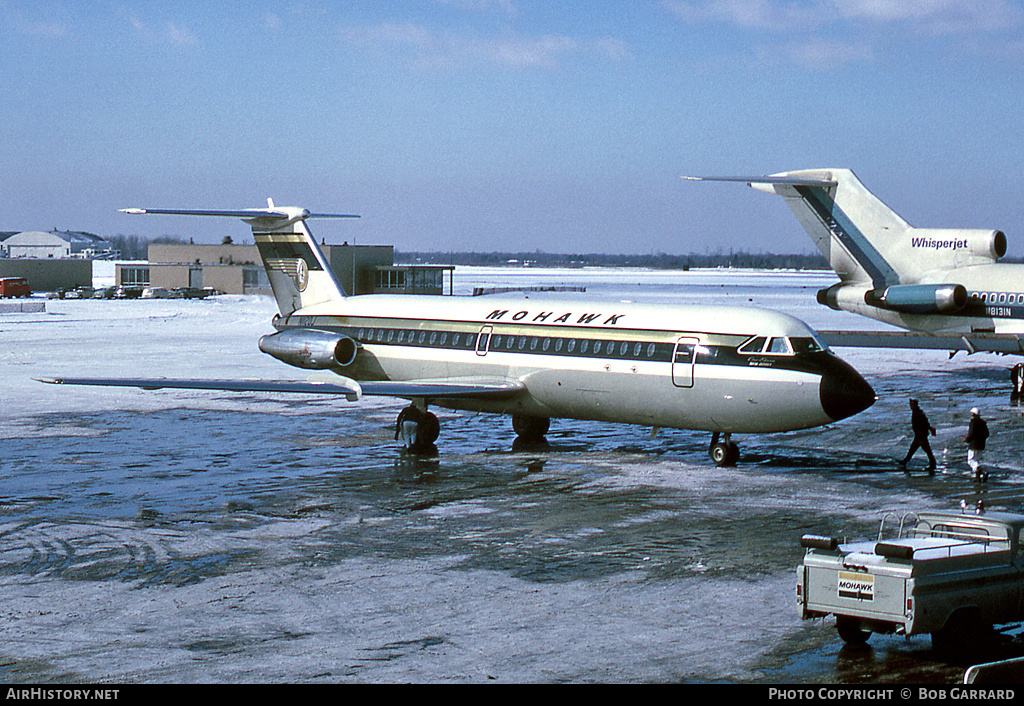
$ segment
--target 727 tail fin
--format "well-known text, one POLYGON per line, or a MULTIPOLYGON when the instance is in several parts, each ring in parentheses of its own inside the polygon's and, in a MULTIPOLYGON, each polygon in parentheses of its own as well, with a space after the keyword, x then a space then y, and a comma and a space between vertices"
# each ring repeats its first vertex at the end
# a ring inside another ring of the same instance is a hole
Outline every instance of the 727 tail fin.
POLYGON ((277 207, 268 198, 268 207, 264 209, 231 210, 159 209, 121 209, 124 213, 141 214, 211 216, 240 218, 250 225, 282 317, 307 307, 344 298, 345 294, 326 259, 305 223, 307 218, 359 218, 351 214, 310 213, 307 209, 288 207, 277 207))
POLYGON ((1000 231, 986 230, 914 228, 865 188, 852 171, 843 169, 819 169, 789 172, 759 177, 684 177, 693 180, 745 182, 753 188, 782 196, 843 283, 864 284, 880 294, 890 286, 917 282, 925 272, 994 262, 1006 252, 1006 236, 1000 231))

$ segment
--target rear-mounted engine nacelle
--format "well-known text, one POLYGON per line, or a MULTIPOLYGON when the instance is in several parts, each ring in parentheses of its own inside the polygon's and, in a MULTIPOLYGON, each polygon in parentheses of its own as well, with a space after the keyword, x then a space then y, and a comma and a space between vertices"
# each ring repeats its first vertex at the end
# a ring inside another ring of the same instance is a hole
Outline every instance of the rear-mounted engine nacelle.
POLYGON ((950 257, 961 264, 995 262, 1005 255, 1007 248, 1007 239, 1004 233, 998 230, 968 229, 930 229, 916 228, 909 231, 911 246, 916 257, 928 259, 938 257, 947 263, 950 257))
POLYGON ((321 370, 337 367, 345 367, 353 363, 358 352, 359 345, 353 338, 322 331, 303 329, 292 329, 264 336, 259 340, 259 347, 261 351, 290 365, 306 369, 321 370))
POLYGON ((817 295, 817 302, 835 310, 852 310, 863 305, 865 293, 870 289, 870 285, 838 283, 826 289, 818 290, 817 295))
POLYGON ((865 295, 865 302, 872 305, 899 312, 919 314, 951 313, 962 309, 967 305, 968 295, 965 286, 957 284, 921 284, 917 285, 894 285, 887 288, 879 295, 869 292, 865 295))
POLYGON ((1001 231, 994 230, 990 231, 971 231, 969 234, 972 252, 980 256, 989 258, 994 261, 1000 259, 1007 252, 1007 240, 1005 234, 1001 231))

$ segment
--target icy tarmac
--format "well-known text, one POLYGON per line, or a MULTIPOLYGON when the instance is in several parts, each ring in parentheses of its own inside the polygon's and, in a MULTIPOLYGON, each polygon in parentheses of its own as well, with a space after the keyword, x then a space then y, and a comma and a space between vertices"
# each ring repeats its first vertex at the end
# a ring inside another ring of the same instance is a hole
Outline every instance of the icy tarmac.
MULTIPOLYGON (((392 435, 399 400, 335 400, 181 391, 151 391, 48 386, 33 379, 52 375, 303 378, 255 348, 276 309, 269 297, 226 296, 204 301, 48 301, 46 313, 0 314, 0 447, 4 477, 0 493, 0 680, 7 683, 360 682, 679 682, 808 683, 957 682, 967 666, 934 655, 927 638, 872 637, 867 650, 843 649, 831 622, 800 622, 795 609, 794 576, 801 534, 874 535, 882 514, 986 501, 987 507, 1023 511, 1021 410, 1009 404, 1009 360, 989 355, 839 350, 875 387, 880 401, 854 418, 817 430, 739 439, 744 458, 736 469, 712 468, 704 434, 593 423, 554 420, 547 449, 513 450, 508 419, 442 411, 438 458, 420 461, 398 451, 392 435), (909 397, 916 396, 938 430, 939 473, 928 478, 920 455, 906 477, 894 463, 908 449, 909 397), (994 433, 988 455, 992 478, 984 488, 969 481, 961 441, 972 405, 981 407, 994 433)), ((519 284, 583 284, 588 295, 637 300, 743 303, 788 311, 818 328, 870 328, 871 322, 816 306, 813 292, 833 282, 832 274, 458 268, 457 290, 519 284)), ((1007 639, 996 656, 1024 655, 1017 640, 1007 639)))

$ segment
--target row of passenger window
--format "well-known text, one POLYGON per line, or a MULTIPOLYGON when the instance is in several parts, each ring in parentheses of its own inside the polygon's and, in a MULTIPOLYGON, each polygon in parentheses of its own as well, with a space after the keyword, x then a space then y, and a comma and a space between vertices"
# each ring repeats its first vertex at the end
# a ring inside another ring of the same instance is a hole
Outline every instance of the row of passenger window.
POLYGON ((495 334, 490 337, 489 351, 516 351, 617 358, 644 358, 654 360, 668 360, 672 346, 668 344, 661 344, 650 342, 599 340, 505 335, 495 334))
POLYGON ((1005 293, 983 292, 973 292, 970 296, 971 300, 976 303, 979 302, 990 305, 1000 304, 1006 304, 1010 305, 1017 304, 1024 304, 1024 293, 1005 293))
POLYGON ((384 343, 460 349, 472 349, 476 347, 477 333, 453 333, 441 331, 412 330, 381 328, 360 328, 355 335, 356 340, 362 343, 384 343))
POLYGON ((431 347, 468 350, 476 350, 481 354, 489 352, 526 352, 540 354, 567 355, 660 361, 670 361, 674 344, 649 342, 600 340, 554 337, 416 330, 373 328, 362 328, 355 332, 356 339, 362 343, 374 343, 431 347))

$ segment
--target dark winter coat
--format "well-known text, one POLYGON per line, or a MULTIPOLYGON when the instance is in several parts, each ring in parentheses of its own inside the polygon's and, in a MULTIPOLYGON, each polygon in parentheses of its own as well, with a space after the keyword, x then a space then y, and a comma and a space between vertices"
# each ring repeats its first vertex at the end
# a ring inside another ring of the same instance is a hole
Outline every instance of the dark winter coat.
POLYGON ((972 416, 965 441, 970 449, 979 450, 985 450, 986 439, 989 435, 987 424, 980 416, 972 416))
POLYGON ((926 415, 919 407, 912 408, 912 417, 911 422, 913 433, 916 438, 927 438, 929 432, 934 433, 934 429, 932 428, 926 415))

